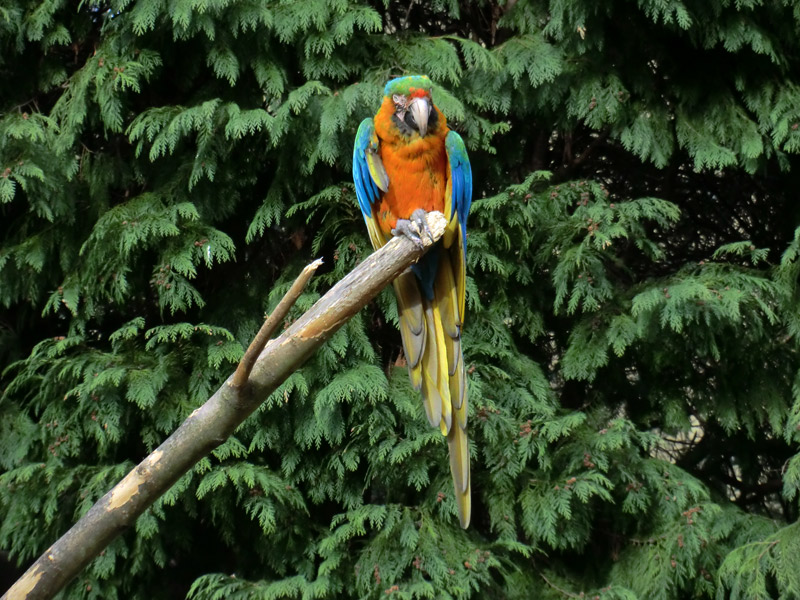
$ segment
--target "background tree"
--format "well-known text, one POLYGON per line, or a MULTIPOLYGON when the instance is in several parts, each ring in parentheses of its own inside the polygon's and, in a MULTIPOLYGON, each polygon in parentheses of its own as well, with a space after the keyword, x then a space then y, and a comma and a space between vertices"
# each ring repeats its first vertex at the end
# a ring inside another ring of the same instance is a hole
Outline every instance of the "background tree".
POLYGON ((407 73, 427 73, 437 83, 434 99, 470 147, 477 190, 471 218, 465 359, 470 368, 474 514, 470 530, 458 528, 442 437, 429 429, 405 372, 390 291, 349 323, 224 444, 181 480, 63 592, 70 598, 352 598, 566 598, 764 598, 800 596, 797 509, 799 483, 800 373, 798 369, 800 216, 794 205, 800 144, 800 10, 790 0, 692 3, 658 0, 593 2, 589 0, 433 2, 139 0, 102 3, 12 0, 0 8, 0 384, 0 536, 6 584, 189 414, 228 374, 262 319, 309 258, 325 257, 328 270, 299 302, 299 312, 370 250, 349 178, 352 141, 359 120, 375 112, 386 79, 407 73))

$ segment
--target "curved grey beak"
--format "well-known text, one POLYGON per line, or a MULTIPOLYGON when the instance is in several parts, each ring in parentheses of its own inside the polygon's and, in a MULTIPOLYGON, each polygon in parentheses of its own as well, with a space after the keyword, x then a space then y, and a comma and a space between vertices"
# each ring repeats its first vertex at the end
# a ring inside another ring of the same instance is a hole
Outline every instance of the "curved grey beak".
POLYGON ((414 98, 411 102, 408 109, 416 125, 420 136, 423 137, 426 135, 428 123, 428 119, 431 111, 431 106, 427 99, 423 98, 414 98))

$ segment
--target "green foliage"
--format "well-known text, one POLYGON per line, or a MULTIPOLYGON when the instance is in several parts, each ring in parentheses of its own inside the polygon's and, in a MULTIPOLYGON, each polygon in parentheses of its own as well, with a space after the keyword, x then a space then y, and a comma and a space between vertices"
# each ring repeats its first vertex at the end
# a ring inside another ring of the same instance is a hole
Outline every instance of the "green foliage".
POLYGON ((444 438, 429 426, 404 368, 393 295, 387 289, 281 385, 235 433, 175 484, 65 590, 62 598, 545 598, 645 599, 798 597, 797 503, 800 498, 800 347, 800 215, 796 207, 800 110, 796 3, 716 0, 702 3, 656 0, 599 3, 582 0, 471 2, 120 0, 81 2, 15 0, 0 8, 0 523, 4 571, 24 568, 215 391, 303 265, 321 255, 326 263, 287 318, 295 319, 371 251, 349 174, 353 139, 358 122, 376 112, 386 79, 403 74, 427 74, 435 82, 434 100, 468 144, 476 191, 468 233, 467 315, 463 345, 469 376, 474 514, 470 530, 458 529, 444 438))

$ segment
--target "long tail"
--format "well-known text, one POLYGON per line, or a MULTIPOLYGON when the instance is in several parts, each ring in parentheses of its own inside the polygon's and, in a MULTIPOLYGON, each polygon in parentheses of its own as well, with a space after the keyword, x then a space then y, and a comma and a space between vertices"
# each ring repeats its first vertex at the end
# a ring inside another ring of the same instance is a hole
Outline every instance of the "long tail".
POLYGON ((468 527, 471 515, 471 492, 469 446, 467 432, 467 411, 466 376, 461 347, 461 333, 462 315, 450 252, 440 252, 431 299, 422 291, 417 277, 411 272, 404 273, 394 281, 400 317, 400 327, 412 385, 421 392, 427 417, 432 427, 438 427, 447 438, 450 457, 450 463, 461 526, 468 527))

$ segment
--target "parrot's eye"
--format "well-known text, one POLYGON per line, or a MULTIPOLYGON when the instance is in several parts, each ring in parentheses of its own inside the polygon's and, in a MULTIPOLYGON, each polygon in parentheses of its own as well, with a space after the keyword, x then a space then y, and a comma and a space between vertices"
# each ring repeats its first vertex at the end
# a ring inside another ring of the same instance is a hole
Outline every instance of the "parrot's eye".
POLYGON ((409 102, 407 98, 403 95, 394 94, 392 98, 396 109, 396 114, 401 121, 404 120, 408 107, 409 102))

